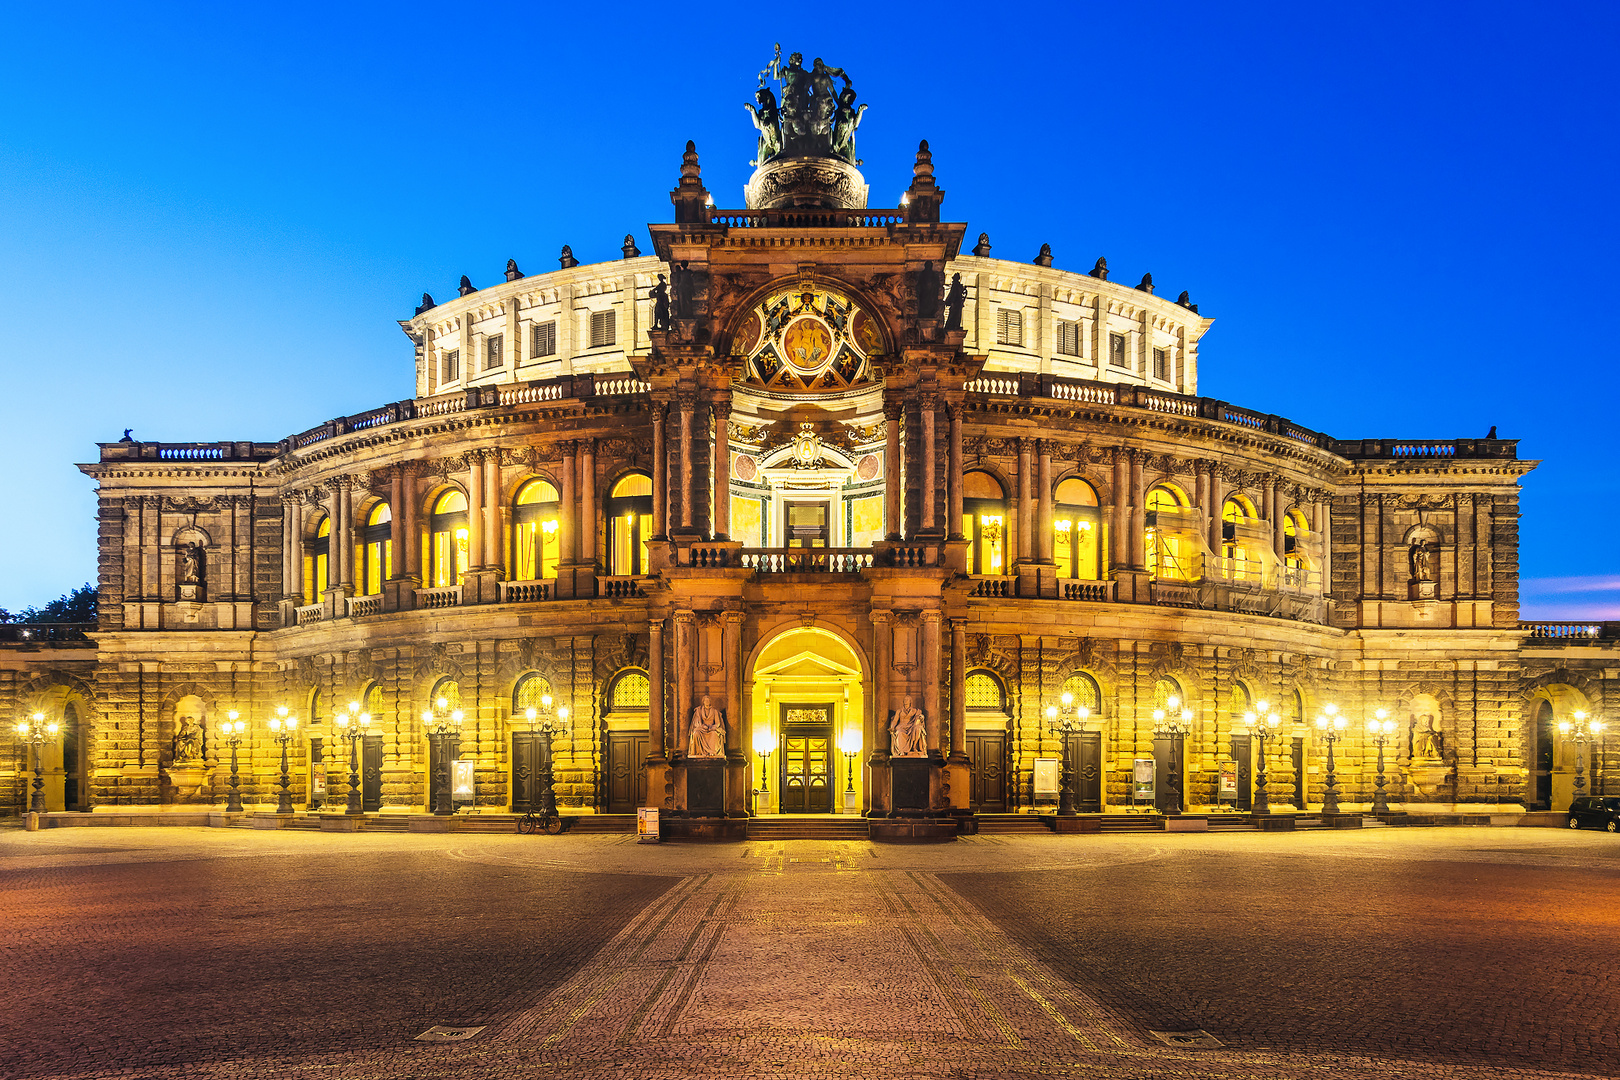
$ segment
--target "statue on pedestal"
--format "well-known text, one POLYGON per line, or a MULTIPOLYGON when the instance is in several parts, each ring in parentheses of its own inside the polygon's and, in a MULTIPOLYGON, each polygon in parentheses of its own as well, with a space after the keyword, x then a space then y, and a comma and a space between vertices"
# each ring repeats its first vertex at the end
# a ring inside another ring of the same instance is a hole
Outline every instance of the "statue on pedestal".
POLYGON ((906 696, 902 708, 895 713, 891 728, 891 757, 926 757, 928 750, 924 712, 914 706, 912 697, 906 696))
POLYGON ((204 748, 204 734, 199 720, 196 716, 188 714, 179 718, 177 731, 173 745, 173 759, 176 764, 199 762, 203 760, 204 748))
POLYGON ((707 759, 724 758, 726 751, 726 729, 723 716, 719 710, 712 706, 710 697, 705 694, 700 705, 693 710, 689 731, 687 757, 694 759, 707 759))

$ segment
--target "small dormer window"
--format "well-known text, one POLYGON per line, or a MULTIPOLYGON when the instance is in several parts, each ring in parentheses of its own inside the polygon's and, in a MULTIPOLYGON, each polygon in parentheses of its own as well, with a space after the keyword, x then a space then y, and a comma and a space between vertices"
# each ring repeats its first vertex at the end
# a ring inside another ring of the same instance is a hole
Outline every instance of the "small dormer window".
POLYGON ((1078 322, 1060 320, 1057 324, 1057 350, 1059 354, 1078 357, 1080 353, 1080 328, 1078 322))

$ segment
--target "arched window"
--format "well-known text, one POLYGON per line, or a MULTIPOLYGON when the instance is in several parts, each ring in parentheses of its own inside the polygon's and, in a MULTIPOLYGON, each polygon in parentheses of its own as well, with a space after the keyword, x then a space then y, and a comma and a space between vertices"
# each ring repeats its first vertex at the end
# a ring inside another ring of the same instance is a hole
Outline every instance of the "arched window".
POLYGON ((1161 483, 1149 490, 1146 500, 1145 556, 1150 577, 1181 581, 1196 580, 1196 568, 1193 563, 1194 545, 1185 535, 1166 526, 1173 516, 1177 518, 1190 506, 1186 494, 1173 484, 1161 483), (1160 521, 1162 515, 1168 520, 1160 521))
POLYGON ((545 699, 551 697, 551 687, 549 681, 543 676, 537 673, 529 673, 522 676, 514 688, 513 701, 513 716, 523 716, 528 708, 543 709, 546 705, 545 699))
POLYGON ((1060 691, 1071 695, 1074 706, 1088 708, 1093 716, 1099 715, 1101 710, 1101 699, 1100 690, 1095 680, 1087 673, 1077 672, 1066 679, 1060 691))
POLYGON ((1308 524, 1303 514, 1297 509, 1292 509, 1283 518, 1284 548, 1280 554, 1287 569, 1295 571, 1303 570, 1306 565, 1300 548, 1299 540, 1308 534, 1308 524))
POLYGON ((609 686, 607 697, 607 713, 646 712, 650 706, 650 683, 646 673, 638 669, 628 669, 617 675, 609 686))
POLYGON ((616 483, 607 501, 606 512, 608 519, 610 574, 616 576, 634 576, 646 573, 648 568, 647 544, 652 532, 652 487, 650 475, 635 472, 624 477, 616 483))
POLYGON ((357 563, 360 573, 356 584, 361 595, 381 594, 384 580, 392 577, 391 510, 387 503, 381 501, 373 507, 361 532, 359 557, 357 563))
POLYGON ((328 586, 331 521, 329 516, 323 516, 316 529, 315 538, 308 544, 305 562, 305 599, 308 604, 318 603, 328 586))
POLYGON ((1186 698, 1179 683, 1173 678, 1165 677, 1156 681, 1154 685, 1153 708, 1169 710, 1186 706, 1186 698), (1176 699, 1177 705, 1170 705, 1171 699, 1176 699))
POLYGON ((384 703, 382 688, 377 683, 371 683, 364 692, 361 699, 363 711, 371 716, 373 724, 382 722, 384 703))
POLYGON ((322 715, 321 711, 323 707, 322 696, 319 689, 311 689, 307 698, 308 707, 307 724, 315 724, 329 718, 322 715))
POLYGON ((430 519, 429 579, 431 587, 442 587, 461 584, 468 566, 468 518, 466 497, 458 490, 450 490, 441 495, 435 503, 430 519))
POLYGON ((1253 709, 1253 700, 1248 688, 1240 682, 1234 682, 1229 691, 1227 702, 1228 718, 1234 732, 1243 730, 1244 716, 1253 709))
POLYGON ((458 683, 453 679, 446 677, 438 680, 429 696, 430 705, 437 712, 443 713, 457 709, 461 707, 461 696, 458 683), (441 707, 440 701, 445 702, 441 707))
POLYGON ((1252 503, 1244 496, 1236 494, 1226 499, 1222 509, 1223 533, 1223 555, 1228 561, 1227 573, 1236 580, 1257 579, 1262 569, 1244 546, 1238 527, 1257 520, 1258 516, 1252 503))
POLYGON ((972 471, 963 476, 963 534, 969 541, 969 573, 983 575, 1000 575, 1005 573, 1005 527, 1007 511, 1006 495, 999 481, 987 471, 972 471))
POLYGON ((988 671, 978 670, 967 674, 964 685, 964 700, 966 709, 1006 711, 1006 702, 1004 689, 1000 679, 988 671))
POLYGON ((1054 534, 1054 555, 1059 578, 1101 579, 1100 544, 1100 515, 1097 496, 1093 488, 1084 480, 1073 478, 1060 482, 1055 491, 1054 534))
POLYGON ((515 499, 513 533, 513 556, 514 580, 555 579, 558 575, 560 548, 560 500, 556 487, 542 479, 532 479, 520 488, 515 499))
POLYGON ((1285 707, 1283 718, 1285 724, 1299 725, 1304 723, 1305 713, 1305 705, 1302 692, 1298 689, 1284 696, 1285 707))

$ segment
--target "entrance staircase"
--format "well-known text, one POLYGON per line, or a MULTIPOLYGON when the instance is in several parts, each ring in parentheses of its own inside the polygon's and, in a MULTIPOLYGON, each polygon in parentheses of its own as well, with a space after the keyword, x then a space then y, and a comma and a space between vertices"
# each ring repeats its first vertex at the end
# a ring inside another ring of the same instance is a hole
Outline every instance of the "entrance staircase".
POLYGON ((867 823, 864 818, 854 815, 773 815, 750 818, 748 822, 747 837, 749 841, 771 841, 804 839, 823 840, 865 840, 869 837, 867 823))

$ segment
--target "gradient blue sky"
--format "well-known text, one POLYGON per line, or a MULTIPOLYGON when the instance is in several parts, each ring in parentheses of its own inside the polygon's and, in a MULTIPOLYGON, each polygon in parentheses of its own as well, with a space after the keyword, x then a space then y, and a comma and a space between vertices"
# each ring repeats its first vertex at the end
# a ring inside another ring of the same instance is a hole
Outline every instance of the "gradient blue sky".
POLYGON ((157 5, 13 5, 6 15, 7 60, 0 68, 0 297, 8 391, 0 399, 0 607, 42 603, 95 576, 93 485, 73 469, 128 425, 143 440, 273 439, 413 393, 411 347, 396 325, 425 289, 444 299, 462 273, 486 286, 512 257, 529 273, 551 269, 564 242, 585 262, 615 259, 624 234, 665 219, 685 139, 696 139, 706 183, 722 206, 739 205, 754 137, 743 107, 775 42, 847 68, 869 109, 859 140, 875 205, 892 205, 908 181, 917 139, 930 139, 948 217, 989 233, 997 256, 1028 260, 1050 242, 1059 266, 1084 271, 1103 253, 1120 281, 1151 270, 1162 294, 1187 289, 1216 324, 1203 343, 1200 391, 1343 437, 1477 438, 1493 424, 1541 466, 1524 483, 1525 617, 1620 618, 1615 403, 1617 11, 1617 4, 1085 4, 833 9, 770 5, 157 5))

